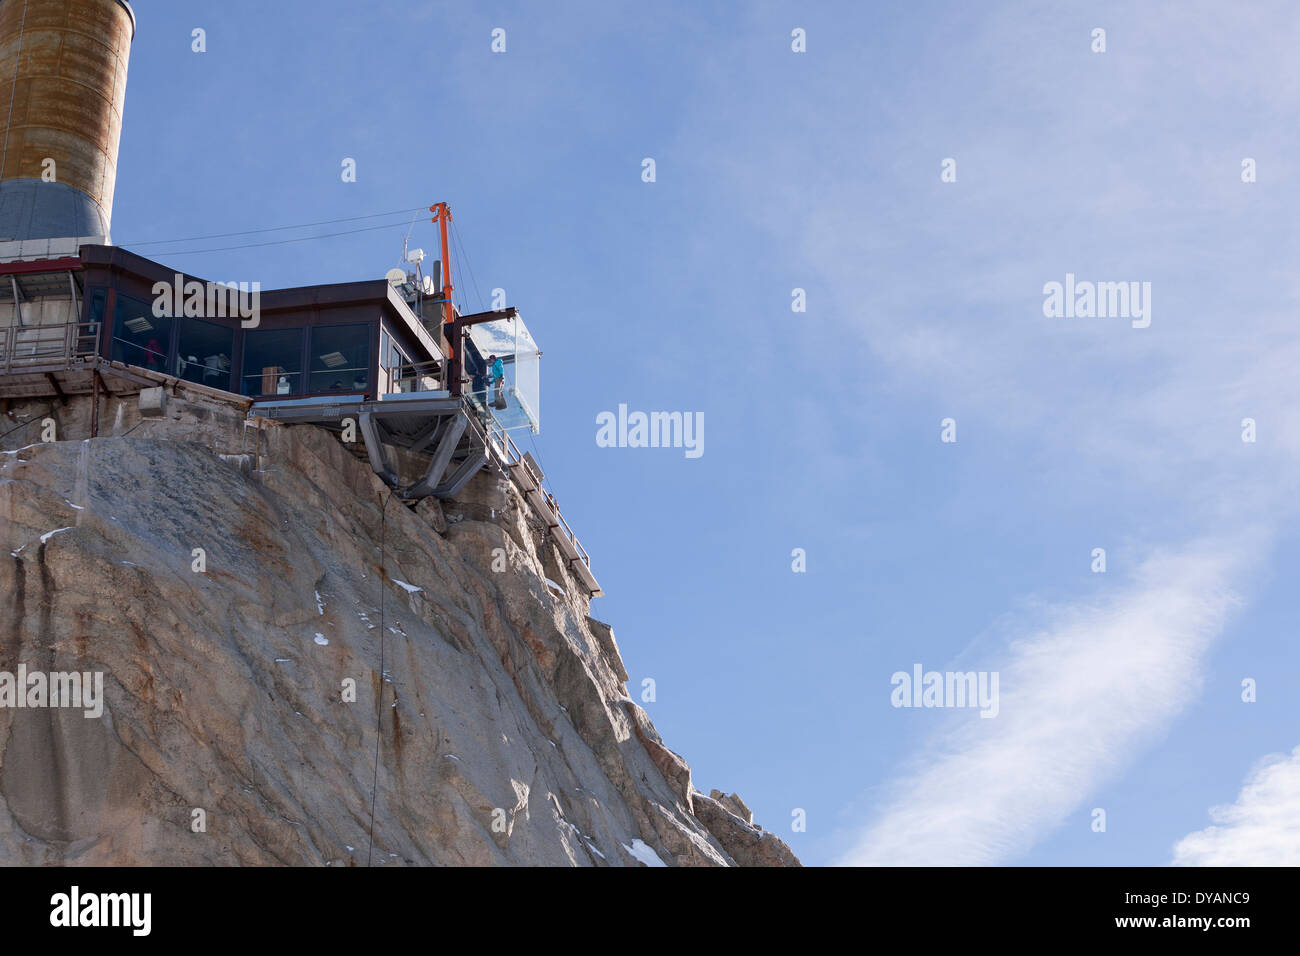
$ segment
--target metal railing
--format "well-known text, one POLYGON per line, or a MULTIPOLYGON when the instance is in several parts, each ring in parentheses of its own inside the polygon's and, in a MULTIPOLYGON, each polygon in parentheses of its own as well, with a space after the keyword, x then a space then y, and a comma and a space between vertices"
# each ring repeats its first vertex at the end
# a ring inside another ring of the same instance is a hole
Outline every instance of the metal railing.
MULTIPOLYGON (((405 393, 435 391, 441 390, 442 386, 439 378, 441 364, 437 359, 415 363, 407 363, 390 367, 381 367, 381 377, 388 377, 392 393, 405 393)), ((389 390, 381 387, 381 393, 389 390)))
POLYGON ((489 416, 483 423, 485 431, 491 445, 508 467, 516 467, 530 470, 530 478, 545 498, 547 503, 556 516, 560 528, 571 543, 586 566, 590 568, 590 557, 565 519, 554 496, 544 489, 537 475, 533 473, 524 457, 505 429, 489 416))
POLYGON ((297 371, 290 371, 278 366, 268 366, 261 371, 245 374, 241 378, 245 395, 258 397, 268 395, 295 395, 301 391, 300 384, 302 373, 297 371))
POLYGON ((98 355, 100 322, 34 326, 10 326, 0 329, 0 374, 20 372, 29 367, 68 365, 75 360, 98 355))

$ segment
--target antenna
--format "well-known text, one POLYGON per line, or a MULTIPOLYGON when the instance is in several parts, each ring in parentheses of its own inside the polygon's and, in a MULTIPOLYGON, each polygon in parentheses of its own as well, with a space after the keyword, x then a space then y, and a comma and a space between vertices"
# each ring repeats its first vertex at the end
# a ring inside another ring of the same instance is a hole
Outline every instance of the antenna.
MULTIPOLYGON (((419 300, 422 295, 432 295, 432 280, 422 274, 422 263, 427 256, 422 248, 408 249, 410 228, 403 241, 402 262, 415 265, 415 273, 410 273, 401 268, 390 269, 386 275, 387 281, 401 292, 408 301, 414 298, 418 312, 420 311, 419 300)), ((411 225, 413 229, 414 217, 411 225)))
POLYGON ((407 249, 411 233, 415 224, 416 214, 413 214, 412 220, 408 227, 408 231, 403 241, 403 251, 402 258, 405 262, 407 258, 407 249))

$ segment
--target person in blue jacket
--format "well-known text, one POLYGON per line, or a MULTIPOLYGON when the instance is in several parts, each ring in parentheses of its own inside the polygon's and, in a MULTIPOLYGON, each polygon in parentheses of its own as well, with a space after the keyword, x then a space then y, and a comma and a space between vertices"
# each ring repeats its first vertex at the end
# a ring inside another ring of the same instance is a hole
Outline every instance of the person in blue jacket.
POLYGON ((494 354, 489 357, 490 369, 490 375, 494 391, 493 400, 493 406, 497 408, 505 407, 503 391, 504 377, 504 365, 501 359, 494 354))

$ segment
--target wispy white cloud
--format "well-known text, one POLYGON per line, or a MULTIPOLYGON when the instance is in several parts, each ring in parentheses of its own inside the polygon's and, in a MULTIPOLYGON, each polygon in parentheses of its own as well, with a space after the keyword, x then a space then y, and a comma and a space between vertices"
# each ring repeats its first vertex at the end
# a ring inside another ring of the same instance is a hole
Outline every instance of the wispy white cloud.
POLYGON ((1235 803, 1211 808, 1209 812, 1214 825, 1186 836, 1174 846, 1172 864, 1192 866, 1300 866, 1300 745, 1289 754, 1276 754, 1264 759, 1248 777, 1235 803))
POLYGON ((1090 791, 1123 766, 1145 742, 1197 696, 1200 660, 1237 600, 1231 583, 1254 548, 1247 542, 1205 543, 1180 555, 1154 558, 1143 566, 1126 594, 1106 604, 1057 612, 1046 628, 1013 641, 1000 674, 1000 711, 996 719, 961 719, 917 760, 917 768, 893 784, 884 806, 840 862, 851 865, 988 865, 1012 859, 1081 805, 1090 791))

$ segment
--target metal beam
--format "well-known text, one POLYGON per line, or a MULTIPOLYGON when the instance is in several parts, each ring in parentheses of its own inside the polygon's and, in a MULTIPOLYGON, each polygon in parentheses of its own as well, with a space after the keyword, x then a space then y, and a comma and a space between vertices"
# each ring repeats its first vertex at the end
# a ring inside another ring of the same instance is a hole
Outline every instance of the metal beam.
POLYGON ((437 497, 451 497, 458 493, 488 460, 487 449, 481 446, 476 446, 445 482, 434 489, 432 493, 437 497))
POLYGON ((332 424, 346 417, 357 417, 363 410, 362 400, 358 397, 354 399, 337 401, 329 403, 312 400, 292 400, 284 402, 257 402, 252 405, 257 414, 277 421, 288 422, 303 422, 315 424, 328 423, 332 424))
POLYGON ((459 319, 462 326, 470 326, 490 321, 515 318, 518 314, 516 307, 508 307, 502 310, 476 313, 460 316, 459 319))
MULTIPOLYGON (((69 270, 67 274, 68 276, 72 298, 72 323, 80 323, 80 307, 77 294, 75 276, 73 271, 69 270)), ((98 350, 98 335, 96 345, 98 350)))
POLYGON ((155 387, 167 384, 165 377, 160 376, 161 380, 134 374, 126 370, 126 366, 119 368, 111 364, 106 365, 101 361, 96 363, 95 367, 104 369, 110 375, 147 387, 155 387))
POLYGON ((61 257, 56 259, 22 260, 0 263, 0 275, 35 273, 48 273, 69 270, 74 270, 78 271, 82 269, 82 263, 80 257, 61 257))
POLYGON ((394 486, 397 484, 397 477, 390 464, 378 430, 378 423, 371 412, 363 411, 359 417, 359 426, 367 452, 372 470, 387 483, 394 486))
POLYGON ((61 403, 66 406, 68 402, 67 396, 52 373, 46 372, 45 377, 57 395, 61 403))
POLYGON ((440 430, 450 419, 447 415, 436 419, 413 438, 408 448, 413 454, 421 451, 437 437, 440 430))
POLYGON ((434 493, 436 488, 440 486, 441 479, 458 445, 467 425, 467 420, 463 414, 453 419, 443 430, 442 435, 423 478, 406 491, 406 497, 421 497, 434 493))
POLYGON ((21 300, 20 293, 16 278, 12 273, 10 277, 17 327, 22 328, 24 325, 21 310, 21 300))

